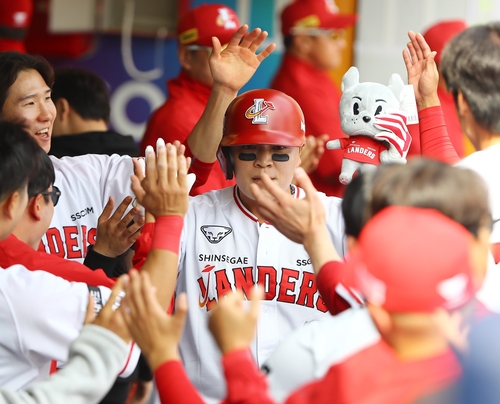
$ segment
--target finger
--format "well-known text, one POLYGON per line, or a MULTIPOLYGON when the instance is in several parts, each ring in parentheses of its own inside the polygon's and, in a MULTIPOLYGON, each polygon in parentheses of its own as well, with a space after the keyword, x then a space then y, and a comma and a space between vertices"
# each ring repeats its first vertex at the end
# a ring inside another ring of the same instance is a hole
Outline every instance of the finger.
POLYGON ((106 318, 106 316, 110 316, 113 311, 113 306, 114 306, 119 295, 124 289, 128 282, 129 277, 126 273, 118 278, 116 282, 111 291, 111 295, 105 305, 101 310, 98 316, 100 317, 103 316, 106 318))
POLYGON ((92 322, 95 318, 95 302, 93 297, 89 292, 88 297, 88 302, 85 316, 84 320, 84 324, 88 324, 92 322))
MULTIPOLYGON (((233 46, 237 46, 239 45, 242 38, 244 37, 248 30, 248 25, 244 24, 234 33, 230 40, 228 44, 228 47, 233 46)), ((220 54, 220 43, 218 39, 217 38, 217 42, 219 42, 219 49, 217 53, 218 54, 220 54)), ((211 41, 214 42, 213 40, 214 36, 211 41)), ((215 47, 214 49, 214 54, 215 52, 215 47)))
POLYGON ((425 39, 422 34, 418 33, 415 36, 416 41, 419 45, 419 46, 423 53, 424 58, 426 58, 431 52, 431 50, 425 39))
POLYGON ((306 198, 313 195, 317 195, 317 191, 306 172, 300 167, 298 167, 295 171, 295 176, 296 184, 305 191, 306 195, 306 198))
POLYGON ((281 212, 281 208, 276 201, 271 199, 264 195, 260 188, 255 184, 251 184, 250 188, 257 203, 259 211, 262 210, 264 218, 267 220, 274 217, 278 216, 281 212))
POLYGON ((156 166, 158 186, 166 186, 168 179, 168 175, 167 173, 169 160, 168 153, 169 148, 176 149, 170 144, 165 144, 164 142, 157 145, 157 166, 156 166))
POLYGON ((292 197, 291 196, 288 191, 287 192, 282 189, 265 173, 263 173, 261 177, 262 185, 265 190, 275 199, 279 202, 282 198, 292 197))
POLYGON ((108 220, 114 207, 114 200, 112 196, 110 196, 107 203, 104 208, 101 214, 98 219, 98 224, 100 224, 103 222, 108 220))
POLYGON ((265 59, 275 50, 276 46, 276 44, 275 43, 271 43, 267 48, 260 52, 257 56, 258 61, 261 62, 265 59))
POLYGON ((240 47, 245 48, 250 48, 254 41, 256 41, 262 32, 261 28, 256 28, 244 36, 239 45, 240 47))
POLYGON ((140 180, 141 181, 144 179, 145 175, 145 158, 133 158, 134 173, 140 180))
POLYGON ((403 58, 407 71, 411 69, 412 65, 412 64, 411 60, 410 55, 407 49, 404 49, 402 53, 403 54, 403 58))
POLYGON ((268 36, 268 32, 266 31, 262 31, 257 38, 253 41, 249 47, 249 51, 250 50, 255 53, 260 46, 265 40, 268 36))
POLYGON ((149 180, 148 183, 150 186, 157 183, 156 155, 153 148, 151 146, 147 146, 146 151, 146 170, 145 168, 146 177, 145 179, 149 180))
POLYGON ((179 327, 183 328, 184 325, 187 317, 188 309, 188 301, 186 293, 181 293, 177 299, 175 311, 172 317, 175 321, 179 327))
POLYGON ((185 189, 187 190, 188 186, 187 176, 188 172, 188 165, 187 160, 184 155, 180 155, 182 156, 178 156, 177 162, 178 164, 178 173, 177 180, 180 186, 185 189))
POLYGON ((168 184, 173 184, 177 183, 178 171, 178 166, 177 161, 178 159, 177 154, 177 150, 174 146, 170 145, 168 145, 167 150, 167 164, 168 168, 167 172, 168 184))
POLYGON ((131 269, 128 274, 129 276, 129 281, 127 286, 125 290, 126 294, 127 301, 128 311, 131 317, 137 321, 140 316, 140 313, 144 313, 144 304, 142 300, 141 290, 141 286, 142 282, 140 274, 137 270, 131 269))
POLYGON ((222 46, 218 38, 214 36, 212 38, 212 53, 210 56, 210 58, 219 58, 220 56, 222 46))
POLYGON ((141 203, 146 193, 143 187, 142 188, 142 183, 136 175, 132 175, 131 178, 131 188, 134 193, 136 197, 140 204, 141 203))
MULTIPOLYGON (((123 199, 123 200, 117 208, 109 220, 113 221, 114 222, 118 222, 118 227, 124 220, 124 216, 123 216, 126 210, 132 201, 132 197, 128 196, 123 199)), ((130 210, 130 211, 126 216, 125 214, 125 218, 128 218, 128 221, 125 223, 123 228, 119 229, 119 231, 122 231, 126 226, 133 218, 136 214, 132 214, 132 216, 130 216, 132 211, 134 211, 138 214, 139 208, 135 207, 130 210)))
POLYGON ((258 319, 260 311, 261 300, 264 298, 264 290, 262 286, 260 285, 255 285, 257 286, 252 289, 251 296, 251 304, 249 313, 252 318, 256 320, 258 319))
POLYGON ((149 274, 146 272, 141 272, 140 275, 142 279, 141 291, 144 304, 144 309, 149 313, 153 313, 158 310, 163 312, 164 311, 156 296, 156 293, 154 293, 154 288, 152 285, 149 274))

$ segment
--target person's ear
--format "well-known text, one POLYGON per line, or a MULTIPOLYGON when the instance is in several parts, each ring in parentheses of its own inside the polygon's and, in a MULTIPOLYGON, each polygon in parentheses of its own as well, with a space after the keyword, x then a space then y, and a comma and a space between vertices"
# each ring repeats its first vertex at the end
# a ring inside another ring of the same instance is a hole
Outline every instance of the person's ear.
POLYGON ((62 98, 57 99, 55 103, 57 114, 58 115, 56 115, 59 120, 63 122, 68 120, 69 119, 70 107, 69 103, 67 99, 60 97, 62 98))
POLYGON ((35 221, 37 221, 41 220, 42 216, 42 210, 45 203, 44 195, 38 194, 29 199, 27 209, 29 213, 35 221))
POLYGON ((461 90, 458 90, 457 97, 457 108, 458 114, 463 116, 467 114, 470 114, 470 107, 461 90))
POLYGON ((192 60, 192 52, 187 49, 186 46, 180 45, 178 47, 178 57, 181 67, 185 70, 189 71, 191 70, 193 61, 192 60))
POLYGON ((3 200, 1 204, 1 208, 4 216, 7 218, 12 220, 14 218, 14 214, 18 206, 22 199, 20 194, 19 191, 14 191, 3 200))

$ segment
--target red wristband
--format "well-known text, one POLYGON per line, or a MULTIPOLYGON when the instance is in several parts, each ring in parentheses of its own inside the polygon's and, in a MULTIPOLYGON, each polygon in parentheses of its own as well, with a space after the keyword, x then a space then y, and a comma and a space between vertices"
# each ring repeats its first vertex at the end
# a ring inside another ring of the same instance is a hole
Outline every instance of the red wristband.
POLYGON ((155 249, 168 250, 178 255, 179 252, 180 239, 183 227, 184 221, 183 217, 179 216, 160 216, 156 218, 155 228, 150 249, 155 249))

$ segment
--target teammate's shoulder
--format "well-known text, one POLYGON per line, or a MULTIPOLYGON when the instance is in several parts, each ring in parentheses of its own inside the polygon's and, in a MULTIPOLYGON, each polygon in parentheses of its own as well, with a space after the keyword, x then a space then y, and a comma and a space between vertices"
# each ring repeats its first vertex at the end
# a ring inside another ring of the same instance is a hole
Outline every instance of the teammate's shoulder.
POLYGON ((100 154, 88 154, 77 156, 67 156, 60 158, 49 154, 49 157, 53 163, 54 167, 59 167, 79 165, 91 165, 97 163, 103 164, 110 163, 115 163, 123 161, 131 162, 132 157, 128 156, 121 156, 117 154, 108 155, 100 154))
POLYGON ((190 197, 190 204, 199 206, 202 205, 213 206, 217 204, 221 205, 225 205, 233 200, 233 196, 234 186, 229 187, 217 190, 212 190, 196 196, 190 197))

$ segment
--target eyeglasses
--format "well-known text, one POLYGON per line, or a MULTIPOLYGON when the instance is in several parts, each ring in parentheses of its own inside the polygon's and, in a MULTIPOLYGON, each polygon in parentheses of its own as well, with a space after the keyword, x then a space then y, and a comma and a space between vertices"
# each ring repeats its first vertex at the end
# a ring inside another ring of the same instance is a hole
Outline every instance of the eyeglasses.
POLYGON ((329 36, 332 40, 337 41, 344 39, 346 35, 346 31, 343 29, 327 29, 319 28, 297 27, 292 27, 290 31, 290 35, 297 35, 320 36, 329 36))
POLYGON ((54 207, 56 206, 58 202, 61 195, 61 192, 58 187, 54 186, 53 186, 51 191, 40 192, 41 195, 46 196, 50 196, 52 200, 54 207))

